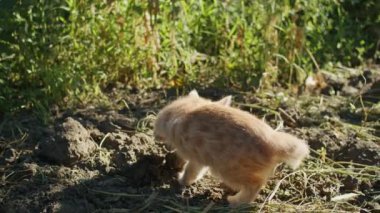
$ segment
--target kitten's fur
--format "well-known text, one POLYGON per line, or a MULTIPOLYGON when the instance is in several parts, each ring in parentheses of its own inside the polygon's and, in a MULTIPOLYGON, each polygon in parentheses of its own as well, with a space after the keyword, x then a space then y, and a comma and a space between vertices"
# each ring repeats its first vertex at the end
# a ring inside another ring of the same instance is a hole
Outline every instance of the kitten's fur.
POLYGON ((174 147, 180 157, 187 161, 184 170, 180 175, 179 182, 184 185, 189 185, 200 179, 208 167, 214 176, 219 177, 225 184, 238 191, 236 195, 227 197, 230 204, 235 205, 253 201, 261 188, 272 174, 278 163, 285 162, 294 169, 298 167, 302 161, 309 153, 309 149, 305 142, 287 133, 275 131, 263 121, 247 112, 231 107, 231 96, 227 96, 216 103, 200 97, 194 89, 190 94, 171 103, 160 111, 155 122, 154 133, 156 139, 161 140, 174 147))

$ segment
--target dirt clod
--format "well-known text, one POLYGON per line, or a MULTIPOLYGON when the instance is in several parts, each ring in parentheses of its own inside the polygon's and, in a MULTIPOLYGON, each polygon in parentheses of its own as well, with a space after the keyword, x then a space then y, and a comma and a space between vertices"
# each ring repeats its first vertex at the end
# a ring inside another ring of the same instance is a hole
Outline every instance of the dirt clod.
POLYGON ((56 135, 51 137, 46 141, 40 144, 38 151, 38 155, 50 161, 60 164, 71 165, 81 160, 88 159, 93 151, 95 151, 97 147, 90 135, 88 131, 77 121, 70 117, 65 119, 64 123, 60 124, 56 127, 56 135))
POLYGON ((352 161, 358 163, 366 164, 371 165, 380 165, 380 146, 372 142, 362 141, 356 141, 354 142, 350 142, 336 153, 337 157, 336 158, 337 160, 346 161, 352 161))
POLYGON ((120 150, 130 138, 129 137, 127 134, 118 132, 119 133, 112 133, 108 135, 108 137, 104 140, 103 147, 110 149, 120 150))

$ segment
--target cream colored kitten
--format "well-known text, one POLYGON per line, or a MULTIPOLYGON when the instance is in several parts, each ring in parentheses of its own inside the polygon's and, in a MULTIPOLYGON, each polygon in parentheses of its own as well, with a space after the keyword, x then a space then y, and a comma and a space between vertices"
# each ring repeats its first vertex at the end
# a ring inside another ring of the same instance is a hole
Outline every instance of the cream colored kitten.
POLYGON ((267 181, 277 165, 283 161, 294 169, 298 167, 302 161, 309 153, 309 148, 305 142, 289 134, 275 131, 263 121, 247 112, 231 107, 231 96, 226 97, 215 103, 200 97, 194 89, 188 96, 182 97, 163 108, 157 116, 154 129, 155 138, 161 140, 175 148, 179 156, 187 161, 184 170, 180 175, 179 182, 184 185, 189 185, 200 179, 208 167, 212 174, 218 177, 228 186, 238 191, 236 195, 228 197, 229 203, 233 205, 252 202, 262 187, 267 181))

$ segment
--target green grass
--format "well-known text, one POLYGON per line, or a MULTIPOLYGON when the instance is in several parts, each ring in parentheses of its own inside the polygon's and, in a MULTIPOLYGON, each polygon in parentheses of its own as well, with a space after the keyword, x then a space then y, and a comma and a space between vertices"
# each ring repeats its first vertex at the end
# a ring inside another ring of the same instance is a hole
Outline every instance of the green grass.
POLYGON ((3 15, 0 19, 0 111, 12 112, 24 109, 35 109, 43 112, 53 104, 68 105, 100 97, 104 89, 120 82, 130 88, 157 88, 180 87, 197 83, 218 86, 231 86, 241 90, 246 90, 279 82, 283 85, 301 84, 309 73, 317 71, 326 64, 340 62, 349 66, 358 64, 368 59, 379 60, 378 46, 379 6, 374 0, 354 1, 319 0, 313 1, 302 0, 276 1, 208 1, 200 0, 178 1, 102 1, 56 0, 52 1, 38 0, 19 1, 3 0, 0 11, 3 15))

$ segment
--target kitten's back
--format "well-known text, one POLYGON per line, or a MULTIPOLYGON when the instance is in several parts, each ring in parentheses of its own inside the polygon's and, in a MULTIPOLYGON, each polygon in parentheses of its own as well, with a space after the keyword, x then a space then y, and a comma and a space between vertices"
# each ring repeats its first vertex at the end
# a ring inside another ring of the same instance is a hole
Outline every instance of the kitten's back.
POLYGON ((249 158, 255 159, 258 164, 264 164, 273 156, 273 151, 269 143, 269 138, 274 130, 264 122, 246 112, 234 108, 222 106, 214 104, 209 104, 197 108, 187 113, 181 119, 178 135, 182 135, 182 144, 185 148, 184 152, 195 152, 199 158, 210 158, 209 162, 202 162, 205 163, 226 161, 226 159, 249 158))
POLYGON ((308 147, 300 140, 286 133, 275 132, 268 124, 247 112, 235 108, 223 106, 215 104, 207 104, 188 112, 183 116, 180 129, 178 134, 183 136, 183 144, 188 150, 197 152, 197 158, 211 158, 208 160, 204 159, 204 163, 223 162, 227 159, 251 159, 258 166, 264 167, 269 163, 276 163, 284 161, 294 168, 298 167, 302 160, 308 153, 308 147))

